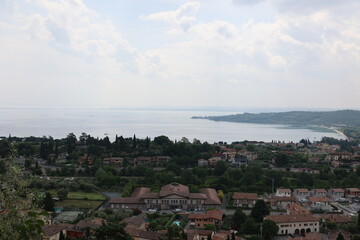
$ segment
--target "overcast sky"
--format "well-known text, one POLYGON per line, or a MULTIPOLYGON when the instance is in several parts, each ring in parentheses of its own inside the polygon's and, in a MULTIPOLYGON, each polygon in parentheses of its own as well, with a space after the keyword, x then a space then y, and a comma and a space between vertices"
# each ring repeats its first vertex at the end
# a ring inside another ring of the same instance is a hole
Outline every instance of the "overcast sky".
POLYGON ((242 107, 273 107, 360 108, 360 0, 202 0, 194 1, 172 0, 0 0, 0 107, 198 107, 219 106, 242 107))

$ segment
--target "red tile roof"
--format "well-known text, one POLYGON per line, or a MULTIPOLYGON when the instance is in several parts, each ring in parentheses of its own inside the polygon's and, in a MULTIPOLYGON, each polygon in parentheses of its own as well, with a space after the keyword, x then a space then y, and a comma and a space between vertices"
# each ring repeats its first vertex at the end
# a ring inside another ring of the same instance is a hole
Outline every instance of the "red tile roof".
POLYGON ((258 200, 258 196, 257 193, 245 193, 235 192, 232 197, 234 199, 241 199, 254 200, 258 200))

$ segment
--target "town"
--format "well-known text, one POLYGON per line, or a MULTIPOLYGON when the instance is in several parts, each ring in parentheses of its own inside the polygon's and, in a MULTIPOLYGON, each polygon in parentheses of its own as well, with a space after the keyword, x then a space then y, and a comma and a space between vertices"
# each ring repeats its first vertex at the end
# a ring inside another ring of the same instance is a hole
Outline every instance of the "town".
MULTIPOLYGON (((43 239, 114 239, 110 234, 121 234, 122 239, 186 239, 190 240, 267 239, 360 239, 360 224, 358 219, 360 207, 360 148, 358 140, 341 140, 324 137, 319 142, 301 138, 298 143, 277 141, 265 142, 247 141, 230 143, 220 142, 212 144, 194 139, 190 141, 185 137, 175 142, 164 136, 140 139, 135 136, 127 138, 115 136, 112 142, 108 136, 100 139, 84 133, 78 137, 71 133, 66 138, 36 137, 21 138, 10 136, 0 138, 1 178, 6 184, 11 175, 26 183, 24 189, 38 199, 17 207, 20 218, 34 217, 41 220, 39 224, 43 239), (28 217, 30 210, 34 210, 36 214, 28 217), (13 168, 21 170, 16 172, 13 168)), ((15 200, 4 190, 1 196, 0 219, 4 221, 11 219, 14 213, 10 202, 15 200)), ((22 203, 26 203, 24 195, 19 193, 18 200, 22 203)))

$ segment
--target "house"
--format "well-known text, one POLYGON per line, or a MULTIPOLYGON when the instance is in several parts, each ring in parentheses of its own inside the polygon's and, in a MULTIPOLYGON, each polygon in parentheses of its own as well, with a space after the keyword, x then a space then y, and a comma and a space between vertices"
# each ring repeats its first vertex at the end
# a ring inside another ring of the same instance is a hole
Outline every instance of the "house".
POLYGON ((278 197, 290 197, 292 192, 291 191, 290 189, 286 189, 280 188, 276 190, 275 196, 278 197))
POLYGON ((217 162, 222 161, 224 160, 220 157, 212 157, 208 159, 208 162, 210 166, 215 166, 217 162))
POLYGON ((77 223, 77 224, 69 226, 67 230, 67 237, 68 237, 72 239, 74 238, 75 239, 79 238, 86 237, 86 231, 88 231, 88 230, 93 233, 95 232, 98 227, 99 227, 103 224, 104 220, 100 218, 95 218, 97 219, 87 220, 82 220, 77 223))
POLYGON ((312 215, 299 215, 293 214, 295 215, 273 215, 267 216, 263 219, 267 219, 275 222, 279 228, 278 233, 279 234, 303 234, 313 232, 319 232, 320 222, 319 218, 316 217, 312 215))
POLYGON ((302 206, 296 203, 294 204, 289 204, 287 207, 287 214, 290 215, 311 215, 312 213, 302 206))
POLYGON ((45 240, 59 240, 61 232, 62 232, 63 236, 65 237, 67 233, 67 228, 72 225, 70 224, 61 223, 57 224, 51 225, 46 225, 42 227, 44 234, 42 239, 45 240))
POLYGON ((220 227, 222 224, 223 212, 217 209, 213 210, 209 210, 204 214, 190 214, 189 213, 188 218, 190 222, 190 226, 196 228, 206 228, 204 227, 208 224, 215 225, 216 227, 220 227))
POLYGON ((133 240, 158 240, 164 238, 164 235, 156 232, 148 231, 141 229, 138 228, 132 225, 127 225, 125 228, 125 232, 126 232, 131 236, 133 240))
POLYGON ((310 195, 312 196, 319 197, 326 197, 327 195, 327 191, 324 189, 313 189, 310 191, 310 195))
POLYGON ((153 208, 166 210, 171 209, 197 209, 220 208, 221 202, 217 194, 215 189, 208 188, 200 189, 200 193, 190 193, 189 188, 186 186, 175 182, 167 185, 162 186, 160 192, 151 192, 151 189, 143 187, 136 188, 130 197, 116 198, 110 199, 109 204, 112 209, 125 208, 137 208, 142 209, 153 208))
POLYGON ((310 195, 310 193, 308 189, 295 189, 294 192, 294 196, 295 194, 296 198, 300 200, 300 199, 302 200, 307 199, 310 195))
POLYGON ((233 159, 232 160, 232 164, 234 167, 238 167, 239 168, 243 165, 247 165, 248 163, 248 159, 245 157, 237 157, 233 159))
POLYGON ((360 189, 358 188, 346 188, 345 191, 345 196, 348 197, 355 197, 360 196, 360 189))
POLYGON ((197 229, 187 229, 186 231, 187 239, 190 240, 207 240, 209 235, 212 238, 214 234, 215 233, 211 230, 197 229))
POLYGON ((103 158, 103 164, 108 165, 118 165, 122 164, 124 159, 121 157, 110 157, 106 158, 103 158))
POLYGON ((326 222, 333 222, 337 224, 342 224, 346 225, 352 222, 352 220, 348 217, 346 215, 340 214, 324 214, 319 217, 322 219, 326 222))
POLYGON ((295 204, 297 201, 295 197, 293 196, 291 197, 275 197, 275 198, 270 200, 271 206, 276 209, 287 209, 287 206, 290 204, 295 204))
POLYGON ((232 197, 234 201, 233 200, 233 205, 239 207, 247 207, 251 208, 255 206, 255 204, 258 199, 258 197, 257 193, 245 193, 235 192, 232 197))
POLYGON ((170 157, 168 156, 163 156, 145 157, 141 156, 134 159, 134 164, 137 165, 144 165, 155 166, 160 166, 166 164, 170 159, 170 157))
POLYGON ((201 159, 196 160, 198 161, 198 166, 203 167, 208 167, 209 164, 208 161, 209 160, 201 159))
POLYGON ((314 209, 326 210, 330 210, 333 208, 330 205, 330 204, 332 201, 330 198, 326 197, 309 197, 308 200, 310 207, 314 209))
POLYGON ((338 188, 331 188, 333 189, 329 189, 327 193, 327 196, 331 198, 331 199, 335 201, 340 198, 344 198, 345 193, 344 189, 338 188))

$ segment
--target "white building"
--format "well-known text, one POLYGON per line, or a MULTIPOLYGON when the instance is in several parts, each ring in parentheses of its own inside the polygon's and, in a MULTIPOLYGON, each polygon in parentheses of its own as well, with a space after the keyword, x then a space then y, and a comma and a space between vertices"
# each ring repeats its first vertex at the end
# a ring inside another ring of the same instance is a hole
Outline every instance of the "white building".
POLYGON ((319 232, 319 230, 320 220, 316 217, 312 215, 269 215, 271 216, 267 216, 263 219, 267 219, 275 222, 279 228, 278 233, 279 234, 303 234, 311 232, 319 232))
POLYGON ((344 189, 338 188, 331 188, 333 189, 329 189, 327 194, 332 200, 336 200, 340 198, 344 198, 345 194, 345 193, 344 189))
POLYGON ((279 190, 278 188, 275 194, 276 197, 290 197, 292 192, 291 191, 290 189, 284 189, 280 188, 279 190))

